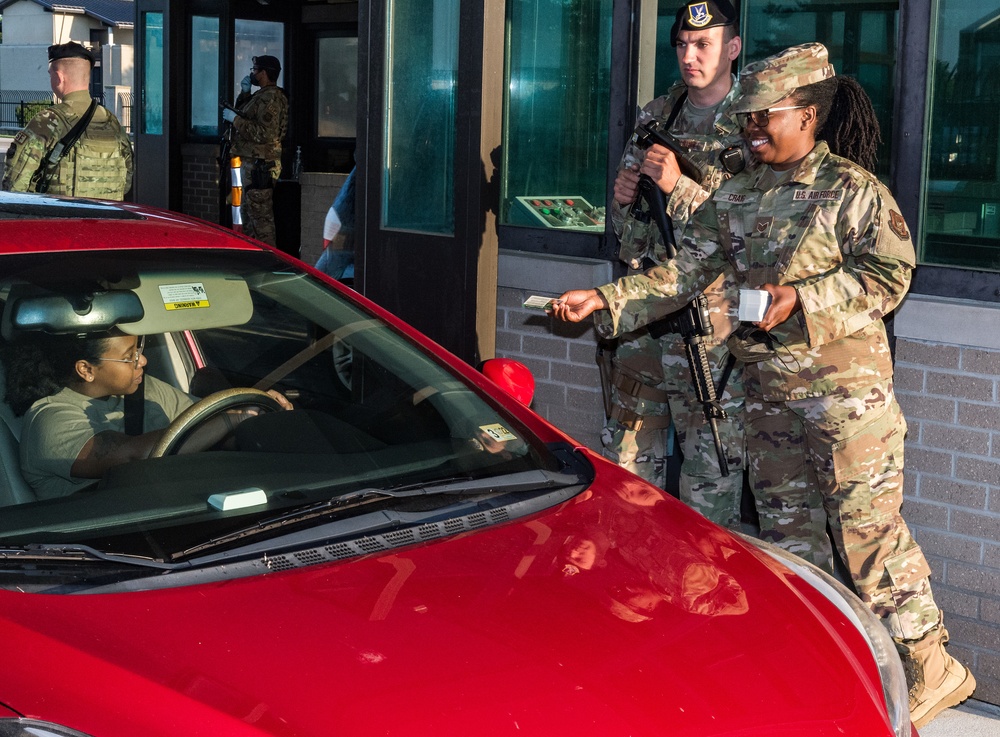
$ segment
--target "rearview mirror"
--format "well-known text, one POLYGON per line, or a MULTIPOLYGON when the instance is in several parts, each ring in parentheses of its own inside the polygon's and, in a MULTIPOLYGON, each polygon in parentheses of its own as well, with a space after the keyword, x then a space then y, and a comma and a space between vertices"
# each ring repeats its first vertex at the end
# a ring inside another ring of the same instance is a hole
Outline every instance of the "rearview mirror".
POLYGON ((14 331, 41 331, 52 334, 66 334, 105 331, 122 322, 134 322, 144 317, 144 310, 140 299, 133 291, 102 291, 90 293, 80 292, 73 295, 34 295, 11 298, 8 303, 9 320, 6 316, 3 322, 4 337, 9 339, 14 331))

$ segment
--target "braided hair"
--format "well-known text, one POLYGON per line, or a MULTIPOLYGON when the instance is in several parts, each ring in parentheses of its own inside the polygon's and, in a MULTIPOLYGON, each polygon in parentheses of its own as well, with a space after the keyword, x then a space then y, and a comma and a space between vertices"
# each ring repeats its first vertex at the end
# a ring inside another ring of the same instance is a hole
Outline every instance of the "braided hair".
POLYGON ((858 82, 851 77, 837 76, 797 89, 793 95, 797 104, 814 105, 817 111, 817 139, 827 143, 832 153, 849 159, 872 173, 877 161, 877 148, 881 141, 880 127, 870 98, 858 82))

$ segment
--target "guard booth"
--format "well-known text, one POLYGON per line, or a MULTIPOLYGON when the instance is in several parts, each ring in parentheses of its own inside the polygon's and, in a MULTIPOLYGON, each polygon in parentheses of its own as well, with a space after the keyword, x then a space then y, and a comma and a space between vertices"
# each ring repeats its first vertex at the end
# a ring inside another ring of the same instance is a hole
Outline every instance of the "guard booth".
POLYGON ((453 0, 396 0, 392 2, 289 0, 136 0, 136 200, 228 224, 229 167, 218 159, 223 125, 219 102, 233 102, 254 55, 268 54, 280 58, 283 68, 277 84, 290 96, 289 132, 283 146, 282 177, 274 196, 279 247, 313 261, 317 244, 301 242, 300 233, 322 219, 331 201, 323 201, 323 175, 344 175, 357 165, 357 225, 354 287, 470 362, 494 355, 497 235, 487 194, 495 175, 489 154, 498 144, 501 93, 498 87, 502 64, 503 4, 494 11, 453 0), (301 151, 303 177, 291 179, 296 151, 301 151), (484 39, 484 28, 492 28, 493 38, 484 39))

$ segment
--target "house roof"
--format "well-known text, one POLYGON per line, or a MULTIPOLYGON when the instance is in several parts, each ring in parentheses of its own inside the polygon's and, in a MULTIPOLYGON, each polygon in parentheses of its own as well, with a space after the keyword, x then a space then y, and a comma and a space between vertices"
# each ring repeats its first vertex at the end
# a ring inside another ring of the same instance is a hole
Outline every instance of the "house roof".
POLYGON ((0 11, 9 6, 22 1, 34 2, 50 11, 74 14, 84 14, 92 17, 109 26, 117 28, 130 28, 134 26, 135 6, 133 0, 0 0, 0 11))

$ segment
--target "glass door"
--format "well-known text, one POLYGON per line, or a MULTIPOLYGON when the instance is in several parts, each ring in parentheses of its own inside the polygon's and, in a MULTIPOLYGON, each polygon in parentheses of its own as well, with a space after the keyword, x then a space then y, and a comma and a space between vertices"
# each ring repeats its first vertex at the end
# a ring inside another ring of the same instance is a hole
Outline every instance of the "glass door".
POLYGON ((155 0, 151 2, 144 2, 138 15, 139 27, 136 33, 141 34, 142 46, 137 72, 139 101, 137 113, 132 114, 135 150, 135 171, 142 173, 133 177, 132 199, 141 203, 165 208, 169 206, 169 138, 170 100, 164 91, 169 89, 169 66, 166 62, 166 52, 169 42, 169 7, 166 0, 155 0))
POLYGON ((970 4, 962 0, 938 0, 936 17, 932 21, 935 31, 929 73, 929 110, 926 128, 922 240, 919 251, 919 262, 988 271, 1000 271, 1000 114, 1000 3, 996 0, 970 4))

